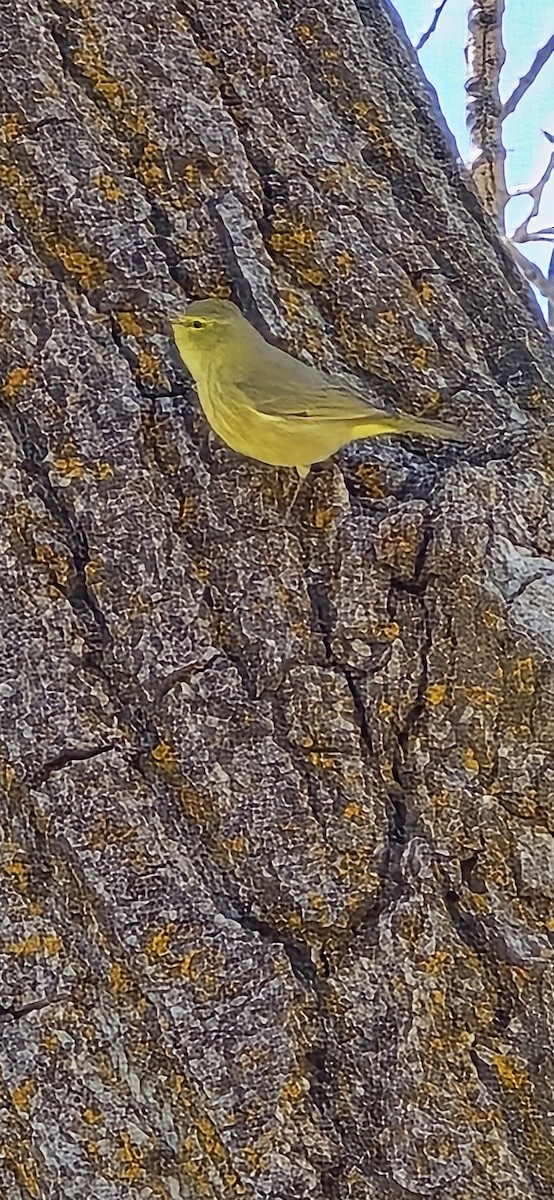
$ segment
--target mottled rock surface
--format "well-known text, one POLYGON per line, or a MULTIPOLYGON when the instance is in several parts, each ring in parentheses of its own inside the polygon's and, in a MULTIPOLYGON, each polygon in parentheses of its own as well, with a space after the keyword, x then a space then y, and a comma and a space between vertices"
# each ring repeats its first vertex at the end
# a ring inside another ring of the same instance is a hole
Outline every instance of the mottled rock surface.
POLYGON ((0 728, 2 799, 0 966, 1 1037, 0 1196, 13 1200, 247 1198, 287 1200, 542 1199, 554 1190, 553 1137, 554 448, 552 441, 554 358, 540 315, 466 180, 398 22, 384 0, 281 0, 3 0, 1 7, 0 234, 1 437, 0 728), (236 457, 209 435, 185 375, 172 361, 164 314, 175 301, 214 293, 232 296, 266 333, 307 360, 357 375, 370 398, 462 423, 472 434, 468 445, 444 447, 406 439, 359 444, 313 473, 288 517, 292 477, 236 457))

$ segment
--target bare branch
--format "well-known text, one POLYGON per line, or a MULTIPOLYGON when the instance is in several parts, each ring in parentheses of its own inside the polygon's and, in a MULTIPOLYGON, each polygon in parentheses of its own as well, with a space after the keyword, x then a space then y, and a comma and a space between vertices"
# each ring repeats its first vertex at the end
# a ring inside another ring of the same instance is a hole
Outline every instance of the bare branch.
POLYGON ((423 34, 415 48, 419 52, 432 35, 437 25, 442 12, 448 0, 441 0, 435 12, 434 16, 430 25, 426 32, 423 34))
POLYGON ((502 24, 506 0, 473 0, 469 14, 467 47, 468 75, 466 90, 468 95, 467 114, 468 127, 473 145, 478 152, 471 168, 471 173, 486 211, 493 215, 501 231, 505 232, 505 209, 509 198, 505 175, 505 150, 502 140, 501 103, 499 93, 499 76, 506 57, 502 37, 502 24))
MULTIPOLYGON (((549 298, 548 307, 547 319, 549 327, 554 331, 554 296, 553 298, 549 298)), ((550 260, 548 274, 548 280, 554 288, 554 252, 553 250, 550 260)))
POLYGON ((521 99, 534 82, 545 64, 554 52, 554 33, 546 44, 537 53, 532 65, 527 73, 521 77, 513 92, 503 106, 501 112, 501 119, 503 120, 509 115, 514 112, 521 99))
POLYGON ((520 244, 541 241, 551 242, 554 238, 554 227, 547 227, 547 228, 522 234, 516 238, 510 239, 520 244))
POLYGON ((554 310, 554 276, 547 278, 537 266, 526 258, 518 248, 509 239, 505 239, 505 242, 522 273, 527 279, 549 302, 549 317, 551 308, 554 310))
MULTIPOLYGON (((539 240, 538 236, 534 234, 530 234, 528 227, 531 220, 538 215, 541 200, 544 189, 550 178, 554 169, 554 151, 552 151, 549 161, 542 175, 538 181, 532 188, 524 189, 518 189, 516 195, 522 195, 527 194, 533 201, 532 208, 526 217, 516 229, 511 237, 511 241, 520 243, 531 240, 539 240)), ((543 233, 548 231, 544 230, 543 233)))

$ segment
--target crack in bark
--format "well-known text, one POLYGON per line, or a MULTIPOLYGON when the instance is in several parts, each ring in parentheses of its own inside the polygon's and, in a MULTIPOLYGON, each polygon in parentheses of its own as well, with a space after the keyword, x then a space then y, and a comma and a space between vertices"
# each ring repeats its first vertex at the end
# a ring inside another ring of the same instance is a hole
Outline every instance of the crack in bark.
POLYGON ((46 761, 29 780, 30 786, 39 786, 49 779, 52 774, 63 769, 68 765, 75 762, 85 761, 111 751, 116 748, 118 743, 114 741, 94 747, 68 747, 53 758, 46 761))
POLYGON ((250 907, 237 903, 234 907, 233 915, 238 924, 245 930, 259 934, 263 941, 280 945, 283 949, 289 961, 292 972, 302 985, 317 994, 318 976, 308 945, 287 937, 268 921, 257 917, 252 911, 250 907))
POLYGON ((88 542, 85 530, 60 494, 60 489, 55 489, 51 481, 47 464, 47 442, 32 416, 26 417, 7 405, 1 404, 0 410, 15 441, 23 452, 22 466, 34 483, 34 490, 62 533, 62 538, 73 559, 73 577, 64 588, 56 578, 51 579, 57 590, 64 595, 76 614, 87 625, 87 634, 93 649, 102 652, 111 642, 107 622, 87 583, 86 569, 90 561, 88 542))
POLYGON ((40 999, 35 1000, 21 1006, 0 1004, 0 1025, 9 1023, 11 1021, 16 1022, 31 1013, 62 1002, 72 1000, 72 993, 68 992, 55 993, 40 999))
POLYGON ((323 1195, 332 1200, 340 1200, 340 1180, 343 1176, 343 1169, 348 1160, 333 1098, 336 1090, 334 1069, 332 1063, 331 1039, 328 1032, 330 1022, 325 1010, 326 980, 330 973, 329 963, 322 949, 319 956, 323 972, 317 972, 309 947, 286 937, 268 922, 258 919, 248 910, 238 914, 236 918, 243 928, 257 932, 264 940, 282 947, 289 961, 292 972, 303 987, 309 991, 315 1001, 316 1007, 313 1048, 304 1055, 310 1081, 310 1097, 320 1117, 322 1128, 333 1145, 333 1162, 331 1166, 320 1168, 320 1180, 323 1195))
POLYGON ((192 278, 182 263, 171 240, 171 236, 173 232, 171 223, 159 199, 151 198, 149 192, 147 192, 151 200, 150 221, 154 230, 154 241, 165 260, 168 272, 171 277, 185 293, 187 299, 194 294, 194 286, 192 278))

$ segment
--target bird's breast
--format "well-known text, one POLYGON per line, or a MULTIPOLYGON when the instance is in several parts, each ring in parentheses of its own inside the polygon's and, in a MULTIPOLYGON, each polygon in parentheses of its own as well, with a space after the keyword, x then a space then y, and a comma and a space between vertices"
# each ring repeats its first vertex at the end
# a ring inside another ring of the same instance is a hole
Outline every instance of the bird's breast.
POLYGON ((198 393, 201 405, 211 428, 228 446, 240 453, 248 453, 248 446, 255 434, 253 427, 256 423, 256 414, 241 396, 239 389, 230 384, 222 386, 217 377, 218 372, 208 370, 202 381, 198 383, 198 393))

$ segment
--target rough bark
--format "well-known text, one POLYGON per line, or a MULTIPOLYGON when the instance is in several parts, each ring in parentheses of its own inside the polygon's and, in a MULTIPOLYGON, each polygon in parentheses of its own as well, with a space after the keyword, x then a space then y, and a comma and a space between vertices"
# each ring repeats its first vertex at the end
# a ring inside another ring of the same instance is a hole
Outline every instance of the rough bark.
POLYGON ((472 0, 468 19, 468 40, 466 51, 468 74, 466 89, 468 96, 467 114, 468 126, 476 156, 472 164, 472 177, 485 209, 495 218, 501 232, 505 232, 505 211, 509 198, 505 174, 506 151, 503 142, 503 112, 499 91, 500 75, 506 56, 503 41, 503 23, 505 0, 472 0))
POLYGON ((552 1192, 553 1011, 554 557, 551 347, 537 308, 460 167, 399 23, 383 0, 176 2, 4 0, 2 11, 1 273, 2 397, 1 739, 3 759, 1 875, 2 1195, 12 1200, 227 1197, 541 1199, 552 1192), (466 424, 472 439, 462 448, 384 441, 358 445, 314 473, 287 519, 288 474, 238 459, 209 437, 186 379, 172 364, 162 318, 171 299, 217 293, 230 295, 283 346, 363 378, 369 396, 466 424))

